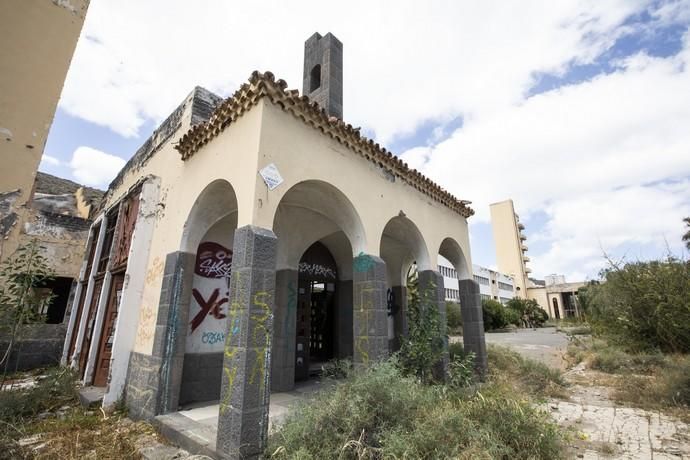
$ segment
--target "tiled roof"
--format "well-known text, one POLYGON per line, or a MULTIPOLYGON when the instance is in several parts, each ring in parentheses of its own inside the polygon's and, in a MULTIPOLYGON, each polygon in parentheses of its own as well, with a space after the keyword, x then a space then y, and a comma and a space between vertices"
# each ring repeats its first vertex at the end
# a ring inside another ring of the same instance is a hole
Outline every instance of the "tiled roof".
POLYGON ((359 129, 353 127, 334 117, 329 117, 324 110, 306 96, 300 96, 298 90, 287 90, 287 84, 283 79, 276 80, 271 72, 261 73, 255 70, 247 83, 243 84, 232 96, 220 103, 208 121, 193 126, 184 134, 175 148, 181 153, 183 160, 187 160, 234 121, 257 104, 260 99, 264 97, 309 125, 344 145, 353 151, 397 177, 421 192, 466 218, 474 214, 473 210, 467 205, 471 202, 458 199, 416 170, 410 168, 400 159, 375 142, 360 135, 359 129))

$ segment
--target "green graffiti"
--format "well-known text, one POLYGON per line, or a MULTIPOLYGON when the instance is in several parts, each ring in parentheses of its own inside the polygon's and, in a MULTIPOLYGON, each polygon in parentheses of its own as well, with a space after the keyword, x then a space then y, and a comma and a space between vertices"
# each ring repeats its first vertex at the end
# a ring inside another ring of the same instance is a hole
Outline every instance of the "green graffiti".
POLYGON ((375 263, 374 259, 369 255, 360 252, 357 257, 353 258, 353 270, 358 273, 363 273, 368 271, 374 267, 375 263))

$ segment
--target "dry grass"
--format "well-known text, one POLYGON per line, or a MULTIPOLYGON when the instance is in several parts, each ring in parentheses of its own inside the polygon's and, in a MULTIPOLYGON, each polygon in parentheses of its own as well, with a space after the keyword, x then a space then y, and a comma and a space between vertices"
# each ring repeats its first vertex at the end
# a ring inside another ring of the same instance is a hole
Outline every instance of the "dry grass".
POLYGON ((590 369, 585 379, 579 383, 587 385, 600 385, 612 388, 611 397, 615 402, 649 410, 662 411, 678 417, 686 421, 690 420, 690 355, 678 355, 655 353, 628 353, 599 339, 574 339, 568 348, 567 357, 572 365, 582 362, 590 369))
POLYGON ((21 428, 27 436, 17 441, 29 444, 19 447, 11 458, 40 459, 90 459, 107 460, 140 458, 137 449, 137 441, 144 436, 156 437, 155 431, 150 424, 143 422, 133 422, 120 413, 107 416, 100 412, 86 411, 79 407, 74 407, 63 419, 55 418, 35 421, 21 428))
POLYGON ((152 426, 143 422, 135 423, 126 418, 126 413, 120 410, 108 415, 99 409, 87 409, 80 406, 78 402, 74 372, 66 368, 55 368, 47 371, 32 387, 0 391, 0 459, 125 459, 138 458, 137 443, 144 437, 156 437, 152 426))

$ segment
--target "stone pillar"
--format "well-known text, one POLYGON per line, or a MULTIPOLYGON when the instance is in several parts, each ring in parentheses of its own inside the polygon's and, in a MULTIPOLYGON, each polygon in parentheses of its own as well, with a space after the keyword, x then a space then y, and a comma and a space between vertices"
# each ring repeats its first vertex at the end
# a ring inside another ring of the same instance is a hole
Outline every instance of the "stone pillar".
POLYGON ((444 380, 448 370, 448 364, 449 360, 446 311, 444 281, 443 277, 439 272, 432 270, 426 270, 418 272, 418 285, 419 293, 422 305, 429 305, 437 309, 438 313, 439 326, 441 337, 443 341, 443 353, 441 361, 437 364, 434 370, 434 377, 440 380, 444 380))
POLYGON ((487 369, 487 353, 484 332, 483 318, 480 293, 479 284, 473 280, 469 279, 459 280, 459 300, 461 307, 461 311, 463 322, 463 337, 464 351, 475 353, 475 367, 481 378, 486 375, 487 369))
POLYGON ((336 321, 335 330, 337 341, 335 345, 336 352, 335 356, 340 359, 353 358, 353 280, 337 280, 336 285, 337 296, 336 311, 336 321))
POLYGON ((275 302, 273 325, 273 334, 271 364, 271 390, 277 392, 288 391, 294 388, 296 332, 296 317, 298 290, 298 271, 290 269, 276 271, 275 302))
POLYGON ((365 365, 386 358, 388 354, 388 330, 386 300, 386 266, 384 261, 378 257, 361 253, 353 261, 353 341, 354 349, 353 362, 357 365, 365 365))
POLYGON ((275 296, 277 239, 272 231, 249 225, 237 229, 234 236, 232 274, 229 303, 228 328, 226 335, 216 449, 219 457, 229 459, 240 459, 258 458, 266 446, 270 389, 271 348, 272 325, 275 296))
POLYGON ((177 410, 181 381, 188 321, 189 306, 196 254, 178 251, 167 255, 164 270, 154 335, 154 341, 151 355, 131 352, 126 381, 126 399, 130 415, 134 418, 151 418, 156 415, 177 410))
POLYGON ((395 338, 394 336, 392 351, 398 351, 401 346, 401 337, 406 337, 409 331, 408 327, 407 312, 407 286, 394 286, 391 288, 393 294, 394 302, 393 317, 395 338))

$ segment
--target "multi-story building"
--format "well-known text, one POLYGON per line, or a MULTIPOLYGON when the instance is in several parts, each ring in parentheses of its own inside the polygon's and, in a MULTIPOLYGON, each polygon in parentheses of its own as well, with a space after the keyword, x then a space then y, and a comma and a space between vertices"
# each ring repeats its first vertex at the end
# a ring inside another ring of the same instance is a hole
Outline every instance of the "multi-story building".
MULTIPOLYGON (((505 304, 515 296, 515 283, 511 276, 477 265, 473 265, 473 279, 479 284, 481 300, 494 300, 505 304)), ((451 263, 440 255, 438 270, 444 277, 445 297, 447 301, 457 302, 460 295, 458 288, 458 274, 451 263)))
MULTIPOLYGON (((586 283, 578 282, 567 283, 563 275, 550 275, 544 280, 533 279, 528 276, 532 269, 526 266, 530 259, 527 255, 526 237, 524 233, 525 227, 519 220, 519 215, 515 213, 512 199, 490 205, 493 231, 495 241, 498 270, 509 275, 514 281, 514 295, 518 297, 536 300, 543 309, 548 312, 550 317, 557 319, 579 316, 579 311, 577 303, 577 290, 586 283)), ((475 280, 478 272, 475 267, 475 280)))
POLYGON ((526 253, 528 249, 526 242, 526 237, 522 232, 525 227, 519 220, 519 216, 515 213, 512 200, 507 200, 490 205, 491 218, 495 245, 498 271, 506 274, 514 279, 515 287, 515 297, 526 298, 526 292, 528 276, 531 271, 527 266, 529 259, 526 253))

